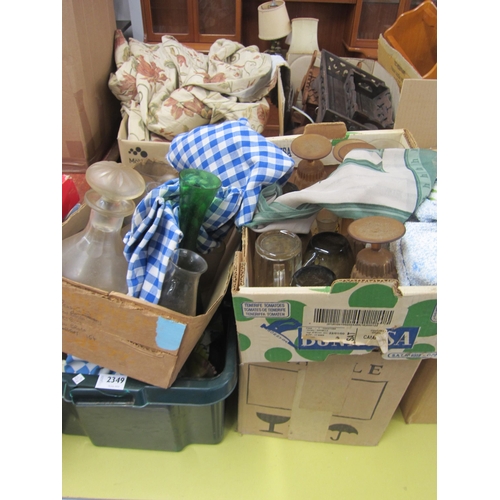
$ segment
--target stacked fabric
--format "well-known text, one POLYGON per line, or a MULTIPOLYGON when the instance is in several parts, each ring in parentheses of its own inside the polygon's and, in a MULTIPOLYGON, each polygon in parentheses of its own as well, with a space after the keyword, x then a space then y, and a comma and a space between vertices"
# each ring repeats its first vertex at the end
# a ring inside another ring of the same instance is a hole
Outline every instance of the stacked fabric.
POLYGON ((400 284, 404 286, 437 286, 437 181, 427 199, 419 206, 410 220, 405 223, 406 234, 399 240, 390 244, 390 248, 395 256, 397 270, 400 284))

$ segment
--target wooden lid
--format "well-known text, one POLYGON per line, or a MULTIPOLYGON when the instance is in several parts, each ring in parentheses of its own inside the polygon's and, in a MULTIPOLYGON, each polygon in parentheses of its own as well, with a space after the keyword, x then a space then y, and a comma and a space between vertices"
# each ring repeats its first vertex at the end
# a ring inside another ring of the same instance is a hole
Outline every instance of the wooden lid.
POLYGON ((319 160, 327 156, 332 149, 332 146, 330 140, 323 136, 318 134, 304 134, 292 140, 291 147, 292 152, 299 158, 311 161, 312 160, 319 160))
POLYGON ((340 162, 342 162, 347 154, 351 151, 355 149, 376 149, 376 147, 372 145, 367 142, 360 139, 347 139, 336 144, 333 150, 333 156, 340 162))
POLYGON ((405 227, 403 223, 392 218, 380 216, 373 216, 359 219, 352 222, 347 229, 350 236, 356 240, 363 243, 379 244, 388 243, 400 239, 405 233, 405 227))

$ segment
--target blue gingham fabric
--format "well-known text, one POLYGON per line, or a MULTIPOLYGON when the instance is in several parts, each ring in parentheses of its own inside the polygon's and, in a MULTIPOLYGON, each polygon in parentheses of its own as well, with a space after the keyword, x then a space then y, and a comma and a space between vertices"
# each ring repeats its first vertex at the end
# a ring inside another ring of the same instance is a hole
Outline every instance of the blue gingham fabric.
POLYGON ((176 137, 172 143, 167 157, 168 161, 179 171, 186 168, 193 168, 207 170, 217 175, 221 180, 223 187, 232 187, 238 189, 242 194, 241 204, 236 214, 235 225, 239 228, 252 220, 260 192, 262 187, 277 182, 283 186, 293 172, 294 160, 274 144, 250 128, 248 120, 243 118, 236 121, 226 122, 220 125, 199 127, 191 132, 176 137))
MULTIPOLYGON (((212 204, 208 210, 198 238, 198 250, 200 254, 206 253, 217 246, 234 224, 239 228, 252 220, 261 189, 265 186, 275 183, 284 184, 293 172, 294 160, 272 143, 250 128, 246 118, 215 125, 206 125, 174 137, 166 160, 179 172, 186 168, 207 170, 221 179, 221 186, 212 204)), ((124 237, 124 254, 128 262, 127 282, 129 295, 157 304, 160 297, 168 261, 174 250, 178 247, 183 235, 179 227, 179 179, 172 179, 151 191, 137 206, 132 218, 130 231, 124 237)))
POLYGON ((115 374, 116 372, 81 359, 72 355, 68 355, 63 365, 63 369, 65 373, 75 374, 90 375, 115 374))

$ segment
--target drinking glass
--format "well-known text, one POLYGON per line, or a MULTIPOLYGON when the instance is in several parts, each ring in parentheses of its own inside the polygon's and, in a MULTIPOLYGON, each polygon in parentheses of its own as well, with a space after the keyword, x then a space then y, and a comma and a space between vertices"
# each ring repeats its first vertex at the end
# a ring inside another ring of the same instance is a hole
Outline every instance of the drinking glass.
POLYGON ((302 257, 302 243, 300 238, 296 234, 286 230, 273 230, 260 234, 255 243, 254 268, 254 286, 261 287, 270 287, 291 286, 292 277, 297 270, 301 267, 302 257))
POLYGON ((313 264, 325 266, 333 271, 337 279, 346 279, 350 278, 352 268, 354 264, 354 256, 350 245, 347 239, 342 234, 335 232, 321 232, 312 236, 307 247, 303 260, 303 265, 308 266, 313 264))
POLYGON ((330 286, 336 277, 332 270, 324 266, 311 264, 311 265, 302 267, 295 272, 292 281, 292 286, 300 287, 317 286, 330 286))

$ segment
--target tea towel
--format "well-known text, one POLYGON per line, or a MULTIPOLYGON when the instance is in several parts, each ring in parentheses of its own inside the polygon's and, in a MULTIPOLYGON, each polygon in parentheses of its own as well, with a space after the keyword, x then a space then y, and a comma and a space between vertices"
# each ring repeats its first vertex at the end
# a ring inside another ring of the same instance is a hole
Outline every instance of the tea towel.
POLYGON ((429 194, 436 180, 437 172, 437 152, 426 149, 390 149, 373 150, 353 150, 347 154, 344 160, 329 177, 305 189, 276 196, 271 190, 262 193, 262 197, 267 194, 271 196, 272 201, 259 199, 258 210, 251 222, 246 225, 258 233, 278 228, 300 233, 307 233, 316 213, 323 208, 327 208, 340 217, 355 219, 375 215, 391 217, 402 222, 406 222, 429 194))

